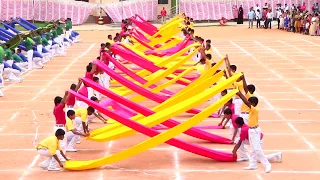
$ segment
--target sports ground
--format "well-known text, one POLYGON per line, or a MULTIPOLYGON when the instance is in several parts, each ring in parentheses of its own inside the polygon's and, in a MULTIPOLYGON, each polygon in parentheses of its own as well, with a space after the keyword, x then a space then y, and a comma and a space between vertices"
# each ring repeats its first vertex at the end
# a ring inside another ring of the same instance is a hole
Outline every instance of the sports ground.
MULTIPOLYGON (((227 163, 212 161, 164 144, 133 157, 95 170, 74 172, 65 171, 61 172, 47 172, 36 166, 43 159, 37 154, 34 145, 46 137, 52 135, 55 121, 52 113, 53 107, 53 98, 58 95, 62 96, 72 83, 77 83, 77 79, 84 76, 86 65, 97 57, 100 44, 105 41, 108 34, 115 34, 117 31, 79 31, 83 42, 68 48, 66 57, 55 57, 46 65, 44 69, 34 70, 24 75, 24 83, 7 85, 3 90, 6 95, 0 99, 0 112, 2 117, 0 121, 1 150, 0 178, 5 179, 34 180, 43 179, 120 179, 140 179, 188 180, 198 179, 202 180, 211 179, 264 179, 269 180, 291 179, 300 179, 317 180, 320 176, 320 152, 320 120, 320 67, 318 63, 320 59, 320 38, 296 34, 275 30, 249 29, 243 27, 203 27, 195 28, 196 34, 206 39, 211 39, 214 50, 213 60, 217 61, 227 54, 231 63, 237 65, 239 71, 244 73, 248 82, 254 84, 257 89, 256 93, 260 100, 258 107, 260 108, 260 124, 264 137, 264 149, 266 154, 279 151, 283 152, 283 163, 272 163, 272 172, 268 174, 264 173, 262 166, 256 171, 243 171, 248 162, 227 163)), ((78 153, 66 153, 71 159, 88 160, 100 158, 121 151, 149 138, 141 134, 137 134, 132 136, 118 140, 105 143, 100 143, 83 140, 81 144, 77 145, 78 153)), ((221 151, 231 152, 234 145, 213 144, 194 139, 185 135, 179 135, 183 140, 221 151)), ((217 125, 220 119, 208 118, 199 125, 217 125)), ((213 133, 229 137, 229 130, 207 130, 213 133)), ((184 114, 173 118, 180 121, 188 119, 191 115, 184 114)), ((98 121, 91 125, 93 129, 104 126, 98 121)), ((145 101, 141 104, 151 108, 156 104, 145 101)), ((178 90, 179 86, 172 86, 171 90, 178 90)), ((204 108, 211 103, 207 102, 200 107, 204 108)))

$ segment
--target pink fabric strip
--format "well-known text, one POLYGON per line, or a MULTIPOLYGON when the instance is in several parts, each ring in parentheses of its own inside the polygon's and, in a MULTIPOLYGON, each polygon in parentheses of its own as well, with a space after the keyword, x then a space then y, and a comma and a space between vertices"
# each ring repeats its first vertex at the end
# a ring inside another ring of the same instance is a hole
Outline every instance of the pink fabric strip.
MULTIPOLYGON (((111 77, 120 83, 139 94, 148 98, 149 99, 154 101, 158 103, 161 103, 169 99, 169 97, 160 95, 153 93, 146 89, 142 88, 134 83, 128 80, 116 73, 107 66, 104 64, 98 61, 95 61, 98 67, 102 69, 105 72, 111 77)), ((193 114, 197 114, 202 111, 195 109, 191 109, 186 112, 193 114)), ((213 114, 209 117, 215 116, 215 114, 213 114)))
MULTIPOLYGON (((189 152, 212 159, 223 162, 234 162, 236 161, 236 157, 235 157, 230 153, 223 152, 210 149, 194 144, 190 143, 175 138, 168 140, 166 143, 189 152)), ((103 107, 97 103, 92 101, 87 98, 76 93, 71 91, 72 92, 68 91, 81 99, 89 105, 96 109, 102 113, 124 125, 129 127, 136 131, 141 133, 150 137, 158 136, 161 133, 157 131, 142 125, 136 122, 129 119, 127 119, 114 113, 103 107)))
MULTIPOLYGON (((107 53, 104 53, 104 54, 109 60, 110 61, 120 70, 127 75, 135 80, 141 84, 143 84, 147 83, 147 80, 146 80, 142 78, 138 75, 134 73, 121 64, 107 53)), ((171 95, 175 94, 165 89, 164 89, 160 92, 165 93, 169 95, 171 95)), ((153 84, 154 85, 148 86, 151 88, 156 88, 157 86, 153 84)))
MULTIPOLYGON (((104 88, 100 85, 84 77, 83 81, 87 83, 94 89, 98 91, 111 99, 112 99, 129 108, 145 116, 149 116, 155 113, 153 111, 133 102, 122 97, 104 88)), ((196 128, 191 128, 183 133, 193 137, 204 140, 216 143, 226 144, 230 144, 232 140, 223 137, 206 132, 196 128)), ((179 122, 172 119, 170 119, 160 124, 169 127, 167 128, 171 128, 180 124, 179 122)))

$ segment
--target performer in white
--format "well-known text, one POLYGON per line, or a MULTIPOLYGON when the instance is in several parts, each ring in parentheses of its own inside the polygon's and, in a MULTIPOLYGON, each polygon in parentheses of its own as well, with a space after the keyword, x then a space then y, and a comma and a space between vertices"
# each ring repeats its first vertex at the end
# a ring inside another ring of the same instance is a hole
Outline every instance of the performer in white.
MULTIPOLYGON (((268 161, 275 160, 280 163, 282 160, 282 152, 279 152, 271 154, 265 156, 263 153, 262 147, 263 143, 263 136, 264 136, 260 131, 257 142, 252 143, 252 137, 250 137, 252 133, 249 133, 250 127, 244 123, 243 118, 239 117, 235 119, 235 124, 239 127, 237 128, 241 128, 240 134, 240 138, 233 150, 233 155, 236 156, 238 149, 245 149, 243 145, 250 145, 253 150, 251 150, 250 158, 254 158, 250 160, 249 167, 244 168, 247 170, 252 170, 257 169, 257 158, 266 168, 265 170, 268 174, 271 170, 271 165, 268 161), (256 152, 259 151, 259 153, 256 152)), ((243 151, 239 153, 241 154, 239 155, 243 155, 243 151)))

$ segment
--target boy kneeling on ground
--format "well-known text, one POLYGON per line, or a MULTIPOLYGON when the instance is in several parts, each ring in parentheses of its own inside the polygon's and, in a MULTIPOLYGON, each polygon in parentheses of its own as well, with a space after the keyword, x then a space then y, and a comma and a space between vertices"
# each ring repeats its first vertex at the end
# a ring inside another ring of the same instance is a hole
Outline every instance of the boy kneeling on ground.
POLYGON ((61 169, 56 167, 56 163, 58 162, 61 168, 62 167, 63 169, 63 165, 62 163, 59 159, 57 155, 57 152, 60 151, 60 153, 67 162, 69 160, 65 155, 62 150, 60 146, 59 140, 63 140, 64 139, 65 131, 61 129, 59 129, 55 132, 55 136, 51 136, 43 140, 38 144, 36 148, 39 155, 43 156, 48 157, 48 159, 40 163, 39 166, 40 167, 49 171, 61 171, 59 170, 61 169))

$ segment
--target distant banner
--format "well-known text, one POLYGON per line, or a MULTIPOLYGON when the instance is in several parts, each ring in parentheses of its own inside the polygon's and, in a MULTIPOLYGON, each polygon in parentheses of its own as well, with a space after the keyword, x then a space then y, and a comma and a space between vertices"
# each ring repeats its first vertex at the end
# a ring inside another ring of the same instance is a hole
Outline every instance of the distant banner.
POLYGON ((184 13, 195 20, 219 20, 223 17, 227 19, 233 19, 237 18, 238 14, 238 9, 242 4, 243 10, 243 14, 245 19, 247 18, 247 14, 250 8, 255 7, 257 3, 261 7, 266 3, 270 4, 273 10, 274 16, 277 6, 280 2, 283 7, 286 3, 290 8, 292 4, 301 5, 304 1, 306 4, 307 10, 311 11, 312 5, 320 0, 310 0, 306 1, 302 0, 179 0, 179 12, 184 13))
POLYGON ((157 19, 158 11, 157 13, 158 1, 156 0, 136 0, 134 1, 128 1, 116 2, 104 4, 101 5, 102 8, 109 16, 114 22, 121 22, 123 18, 124 19, 129 18, 135 15, 135 14, 139 14, 142 18, 148 21, 156 20, 157 19))
POLYGON ((83 24, 88 18, 91 14, 93 10, 99 6, 96 4, 88 3, 84 2, 63 0, 59 1, 55 0, 0 0, 0 20, 9 20, 12 18, 21 17, 28 20, 45 21, 49 21, 61 19, 71 18, 74 24, 78 25, 79 24, 83 24))

